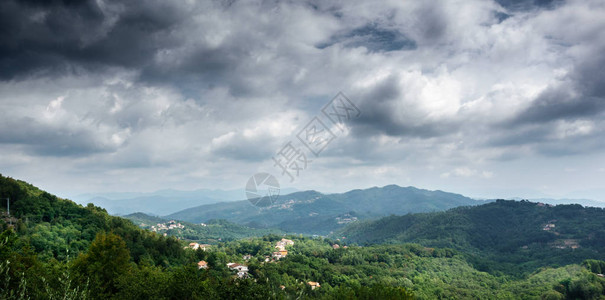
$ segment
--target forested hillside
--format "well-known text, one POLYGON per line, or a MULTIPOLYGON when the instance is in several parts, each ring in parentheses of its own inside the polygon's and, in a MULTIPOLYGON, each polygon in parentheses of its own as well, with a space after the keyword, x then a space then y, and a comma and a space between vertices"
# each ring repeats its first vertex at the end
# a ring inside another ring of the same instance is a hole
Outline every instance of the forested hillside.
MULTIPOLYGON (((399 299, 410 295, 403 287, 387 286, 377 283, 370 286, 343 284, 332 288, 328 285, 314 292, 306 283, 303 275, 293 277, 296 282, 289 282, 275 271, 255 270, 251 264, 251 278, 238 278, 226 266, 227 262, 243 260, 237 249, 248 252, 239 246, 221 243, 213 246, 213 251, 192 250, 185 246, 190 242, 140 229, 129 220, 108 215, 105 210, 91 205, 84 207, 42 191, 27 183, 0 175, 0 197, 10 197, 10 215, 15 217, 8 217, 5 204, 0 226, 3 232, 0 236, 0 298, 5 299, 159 299, 233 299, 237 298, 256 299, 280 299, 296 295, 330 298, 340 294, 356 295, 367 298, 379 292, 387 299, 399 299), (208 269, 198 269, 198 263, 202 258, 208 262, 208 269), (288 284, 288 290, 281 289, 280 284, 288 284), (269 280, 268 274, 276 274, 269 280)), ((266 243, 265 251, 273 251, 269 239, 259 239, 255 243, 266 243)))
MULTIPOLYGON (((375 239, 369 239, 370 229, 379 235, 377 223, 355 226, 357 234, 349 237, 311 238, 300 235, 268 235, 225 242, 220 241, 192 250, 194 242, 140 229, 129 220, 108 215, 103 209, 90 205, 84 207, 42 191, 24 182, 0 176, 0 196, 11 198, 11 218, 3 211, 0 240, 0 298, 5 299, 344 299, 596 299, 605 295, 605 261, 590 259, 574 264, 537 268, 530 273, 483 272, 469 253, 497 251, 499 242, 479 247, 474 233, 463 234, 473 227, 468 221, 457 228, 447 226, 434 228, 414 227, 419 236, 424 232, 425 239, 418 238, 416 243, 358 246, 353 240, 378 242, 378 238, 394 242, 400 237, 383 233, 375 239), (448 240, 451 247, 426 247, 431 243, 448 240), (433 237, 426 237, 432 231, 433 237)), ((559 218, 555 223, 560 236, 589 234, 588 241, 599 241, 587 228, 576 226, 599 213, 570 207, 575 210, 567 215, 555 213, 559 218), (570 231, 566 226, 573 226, 578 230, 570 231)), ((488 212, 495 207, 512 206, 519 219, 536 204, 499 202, 486 206, 488 212)), ((446 217, 450 212, 445 213, 410 215, 429 225, 434 216, 446 217)), ((136 215, 139 221, 162 221, 143 215, 136 215)), ((227 228, 232 225, 218 220, 217 225, 227 228)), ((386 225, 396 217, 380 220, 386 225)), ((459 214, 471 208, 453 209, 459 214)), ((577 250, 559 249, 569 254, 577 250)), ((593 249, 582 241, 579 246, 593 249)), ((483 262, 490 262, 491 257, 485 256, 483 262)), ((535 219, 541 214, 530 213, 535 219)))
POLYGON ((579 205, 561 205, 553 206, 525 201, 511 201, 500 200, 480 206, 455 208, 445 212, 391 216, 375 221, 352 224, 338 233, 352 242, 363 244, 394 243, 417 243, 430 247, 446 247, 460 250, 466 253, 479 269, 487 271, 502 271, 511 274, 522 272, 531 272, 541 266, 554 266, 578 263, 587 258, 605 259, 605 210, 601 208, 583 207, 579 205))
MULTIPOLYGON (((172 263, 182 263, 182 249, 178 241, 173 238, 168 238, 141 230, 131 222, 125 219, 108 215, 104 209, 92 205, 84 206, 78 205, 71 201, 59 198, 46 192, 42 191, 27 183, 5 177, 0 177, 0 192, 2 196, 10 198, 10 215, 16 219, 13 230, 22 237, 21 242, 28 245, 34 253, 44 260, 57 259, 62 260, 69 256, 75 257, 80 253, 87 250, 98 233, 105 232, 112 232, 120 236, 132 251, 133 258, 136 263, 145 258, 157 265, 168 265, 172 263)), ((8 226, 6 219, 2 224, 2 228, 7 230, 8 226)), ((2 202, 2 207, 6 210, 6 202, 2 202)))
POLYGON ((237 224, 224 220, 210 220, 206 223, 197 224, 175 220, 169 220, 158 217, 149 216, 143 213, 134 213, 122 217, 130 220, 141 228, 153 231, 182 239, 190 240, 203 243, 216 243, 220 241, 230 241, 250 237, 260 237, 264 235, 284 233, 283 231, 276 229, 263 229, 253 228, 237 224), (180 226, 169 226, 175 223, 182 225, 180 226))

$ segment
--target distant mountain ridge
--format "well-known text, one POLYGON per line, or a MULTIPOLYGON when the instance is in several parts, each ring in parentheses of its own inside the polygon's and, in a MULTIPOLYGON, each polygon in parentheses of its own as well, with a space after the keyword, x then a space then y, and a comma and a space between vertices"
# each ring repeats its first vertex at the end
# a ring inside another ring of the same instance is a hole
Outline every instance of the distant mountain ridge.
MULTIPOLYGON (((579 204, 586 207, 599 207, 604 208, 605 206, 605 202, 596 200, 586 199, 563 199, 541 198, 537 198, 535 199, 527 199, 528 201, 535 202, 540 202, 553 205, 568 204, 579 204)), ((520 200, 522 199, 518 199, 516 200, 520 200)))
MULTIPOLYGON (((229 190, 207 189, 201 189, 190 191, 185 191, 170 189, 166 189, 148 193, 125 192, 123 193, 91 193, 78 195, 72 198, 78 203, 84 205, 91 203, 104 208, 112 215, 125 215, 138 212, 142 212, 146 214, 158 216, 176 212, 191 207, 207 204, 240 200, 244 198, 245 194, 243 189, 229 190)), ((288 189, 284 192, 294 192, 294 189, 288 189)))
POLYGON ((483 204, 490 201, 476 200, 457 194, 440 191, 432 191, 420 189, 413 187, 402 187, 395 185, 388 185, 380 188, 376 187, 362 190, 353 190, 345 193, 325 194, 315 191, 302 191, 280 196, 274 205, 264 208, 255 207, 247 200, 222 203, 209 204, 186 209, 166 216, 164 218, 183 220, 194 223, 204 222, 213 219, 225 219, 236 223, 254 227, 275 227, 288 232, 312 234, 327 234, 354 221, 381 217, 394 214, 399 215, 421 212, 441 211, 460 206, 469 206, 483 204))

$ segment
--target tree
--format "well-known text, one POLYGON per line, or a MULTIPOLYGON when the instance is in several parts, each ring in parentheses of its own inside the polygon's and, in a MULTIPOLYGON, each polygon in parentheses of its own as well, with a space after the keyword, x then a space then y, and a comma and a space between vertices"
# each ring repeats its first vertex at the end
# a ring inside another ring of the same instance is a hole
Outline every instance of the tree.
POLYGON ((88 252, 79 256, 74 262, 73 268, 79 276, 82 283, 89 282, 92 296, 99 298, 106 298, 118 292, 118 280, 120 276, 126 274, 129 270, 129 266, 130 254, 125 242, 120 236, 112 233, 99 233, 91 244, 88 252))
POLYGON ((23 189, 21 188, 17 180, 9 177, 5 177, 0 174, 0 207, 6 208, 6 198, 10 198, 11 205, 25 197, 28 193, 23 189))

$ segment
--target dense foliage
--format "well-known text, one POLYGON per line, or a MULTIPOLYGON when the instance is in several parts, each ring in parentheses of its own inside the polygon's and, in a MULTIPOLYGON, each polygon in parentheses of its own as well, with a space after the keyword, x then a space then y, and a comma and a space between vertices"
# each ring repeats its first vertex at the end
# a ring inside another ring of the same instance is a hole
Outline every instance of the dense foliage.
MULTIPOLYGON (((183 262, 183 250, 179 241, 175 238, 165 237, 141 230, 131 222, 125 219, 108 215, 105 210, 91 205, 83 207, 72 202, 39 190, 24 182, 0 176, 0 194, 4 195, 10 193, 10 213, 18 219, 14 228, 20 238, 18 242, 22 246, 27 245, 40 258, 46 262, 52 259, 64 260, 70 255, 74 257, 88 249, 93 239, 101 232, 112 232, 118 235, 123 239, 130 249, 135 262, 139 262, 143 259, 150 259, 154 265, 169 265, 183 262)), ((4 220, 0 225, 4 231, 9 226, 4 220)))
POLYGON ((286 236, 295 244, 286 246, 287 256, 278 260, 268 259, 284 235, 270 234, 260 238, 249 238, 215 243, 208 251, 190 249, 184 246, 190 242, 139 229, 130 220, 109 216, 103 209, 90 205, 83 207, 41 191, 23 182, 0 176, 0 195, 11 193, 11 213, 18 217, 14 227, 0 221, 3 231, 0 235, 0 299, 228 299, 292 299, 311 298, 334 299, 424 299, 477 298, 484 299, 507 298, 538 299, 597 299, 605 296, 605 279, 601 277, 605 266, 605 261, 594 259, 561 267, 544 267, 524 275, 507 275, 483 272, 476 268, 464 249, 444 248, 429 248, 419 244, 404 244, 357 246, 347 240, 286 236), (249 270, 248 276, 240 278, 226 266, 231 262, 245 264, 249 270), (197 263, 202 260, 207 261, 207 269, 198 268, 197 263), (321 286, 313 289, 308 282, 318 282, 321 286))
POLYGON ((499 201, 479 206, 455 208, 445 212, 393 216, 370 222, 360 222, 351 225, 337 234, 348 238, 347 240, 366 245, 380 243, 397 243, 412 242, 431 247, 453 248, 464 252, 476 268, 496 274, 503 272, 507 274, 528 274, 540 267, 549 266, 561 266, 581 262, 586 259, 605 259, 605 209, 599 208, 583 207, 579 205, 562 205, 552 206, 524 201, 499 201))

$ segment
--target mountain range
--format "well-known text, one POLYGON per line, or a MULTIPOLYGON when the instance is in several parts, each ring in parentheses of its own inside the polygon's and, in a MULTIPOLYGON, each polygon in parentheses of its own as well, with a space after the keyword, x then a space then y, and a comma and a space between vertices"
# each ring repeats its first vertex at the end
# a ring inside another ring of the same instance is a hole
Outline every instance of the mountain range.
POLYGON ((345 193, 325 194, 315 191, 296 192, 279 197, 277 201, 270 206, 261 208, 253 206, 248 200, 203 205, 186 209, 166 216, 163 218, 181 220, 195 223, 206 222, 212 219, 225 219, 236 223, 258 228, 267 228, 274 227, 287 232, 324 235, 355 221, 376 218, 391 215, 402 215, 410 213, 441 211, 460 206, 470 206, 490 202, 482 200, 476 200, 457 194, 440 191, 432 191, 408 187, 402 187, 395 185, 389 185, 381 188, 377 187, 361 190, 357 189, 345 193))
MULTIPOLYGON (((245 197, 245 193, 243 189, 226 190, 210 189, 201 189, 190 191, 185 191, 170 189, 166 189, 148 193, 125 192, 121 193, 116 192, 110 193, 92 193, 82 194, 72 197, 74 201, 85 206, 88 202, 104 208, 112 215, 125 215, 140 212, 150 215, 158 216, 176 212, 191 207, 207 204, 240 200, 245 197)), ((286 189, 281 192, 286 193, 296 192, 295 189, 286 189)))
MULTIPOLYGON (((213 219, 222 219, 253 228, 275 228, 288 232, 325 235, 354 221, 372 219, 392 215, 440 211, 460 206, 472 206, 487 203, 494 200, 477 200, 457 194, 440 191, 432 191, 410 187, 402 187, 395 185, 390 185, 380 188, 358 189, 343 193, 324 194, 316 191, 297 191, 293 189, 282 189, 282 194, 273 205, 263 208, 256 207, 246 200, 241 200, 245 194, 241 189, 232 190, 202 189, 190 191, 168 189, 147 193, 89 193, 72 197, 79 203, 84 204, 91 203, 104 208, 112 215, 126 215, 139 212, 152 216, 161 216, 168 219, 175 219, 194 223, 207 222, 213 219)), ((533 199, 530 201, 551 204, 577 203, 584 206, 605 207, 605 202, 583 199, 533 199)))

